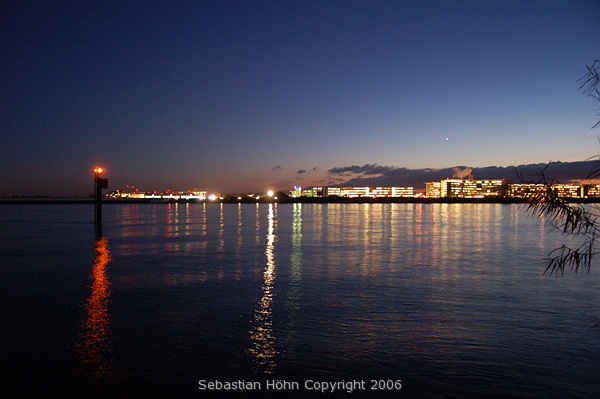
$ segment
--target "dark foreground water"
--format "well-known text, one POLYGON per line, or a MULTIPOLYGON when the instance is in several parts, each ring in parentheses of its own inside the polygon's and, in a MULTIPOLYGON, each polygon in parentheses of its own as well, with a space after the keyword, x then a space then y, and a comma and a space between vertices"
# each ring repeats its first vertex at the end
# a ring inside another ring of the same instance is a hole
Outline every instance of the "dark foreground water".
POLYGON ((590 274, 567 274, 563 277, 543 276, 543 258, 565 238, 549 231, 540 220, 530 219, 519 205, 483 204, 334 204, 325 205, 105 204, 102 236, 96 236, 91 205, 0 205, 0 341, 2 369, 1 397, 229 397, 233 396, 332 397, 318 390, 335 387, 340 397, 596 398, 600 392, 600 334, 593 327, 600 312, 600 271, 596 265, 590 274), (222 388, 256 388, 233 391, 211 389, 210 383, 222 388))

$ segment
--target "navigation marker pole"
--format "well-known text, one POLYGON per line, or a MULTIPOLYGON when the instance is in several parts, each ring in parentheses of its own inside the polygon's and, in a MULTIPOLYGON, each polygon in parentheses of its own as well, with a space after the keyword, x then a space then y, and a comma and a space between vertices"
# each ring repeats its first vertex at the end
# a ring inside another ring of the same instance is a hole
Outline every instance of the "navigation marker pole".
POLYGON ((101 178, 101 173, 103 172, 103 168, 97 166, 94 170, 94 199, 95 217, 94 222, 98 233, 101 237, 102 225, 102 189, 108 189, 108 178, 101 178))

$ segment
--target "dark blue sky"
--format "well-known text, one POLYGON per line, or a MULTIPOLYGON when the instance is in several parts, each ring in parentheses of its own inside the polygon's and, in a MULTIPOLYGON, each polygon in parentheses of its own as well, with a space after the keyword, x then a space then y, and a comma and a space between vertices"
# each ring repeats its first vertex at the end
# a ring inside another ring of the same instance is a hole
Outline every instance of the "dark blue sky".
POLYGON ((594 59, 600 58, 600 3, 593 1, 418 1, 153 1, 3 2, 0 6, 0 130, 0 194, 87 195, 91 190, 92 167, 98 163, 106 167, 111 190, 131 184, 146 190, 208 188, 222 192, 287 189, 294 185, 328 184, 333 176, 326 171, 353 165, 372 164, 411 169, 425 168, 502 166, 553 161, 579 161, 598 153, 597 131, 590 129, 597 117, 592 100, 580 93, 578 80, 594 59))

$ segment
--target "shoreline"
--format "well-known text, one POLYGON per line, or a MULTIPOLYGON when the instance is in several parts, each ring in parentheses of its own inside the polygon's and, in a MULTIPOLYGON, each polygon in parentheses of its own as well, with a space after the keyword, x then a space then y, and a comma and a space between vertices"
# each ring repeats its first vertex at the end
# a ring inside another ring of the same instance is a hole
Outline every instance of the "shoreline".
MULTIPOLYGON (((235 199, 211 200, 181 200, 159 199, 117 199, 107 198, 102 200, 102 205, 119 204, 208 204, 213 203, 217 204, 262 203, 275 203, 284 204, 288 203, 315 204, 382 204, 397 203, 434 204, 438 203, 447 204, 520 204, 530 202, 525 198, 347 198, 343 197, 309 198, 282 198, 275 200, 268 198, 256 200, 246 199, 239 200, 235 199)), ((45 204, 88 204, 92 205, 96 203, 93 198, 0 198, 0 205, 22 205, 45 204)), ((565 198, 566 203, 600 203, 600 198, 565 198)))

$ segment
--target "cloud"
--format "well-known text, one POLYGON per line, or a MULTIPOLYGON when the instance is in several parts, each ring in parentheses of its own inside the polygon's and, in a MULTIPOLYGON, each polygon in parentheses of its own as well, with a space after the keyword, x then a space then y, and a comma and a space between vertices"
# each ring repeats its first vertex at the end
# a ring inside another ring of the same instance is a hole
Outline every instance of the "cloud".
POLYGON ((470 168, 465 168, 464 170, 459 167, 456 167, 452 168, 454 172, 453 177, 456 178, 463 179, 468 177, 468 175, 472 173, 472 169, 470 168))
POLYGON ((299 174, 303 174, 307 172, 306 170, 302 169, 299 170, 295 173, 299 174))
POLYGON ((279 166, 276 166, 271 169, 272 171, 279 170, 283 170, 283 167, 279 166))
POLYGON ((335 167, 327 171, 327 173, 335 175, 345 175, 349 173, 357 174, 372 175, 376 175, 383 174, 390 171, 390 170, 394 170, 394 167, 386 166, 381 166, 377 164, 366 164, 362 166, 355 165, 344 167, 335 167))

